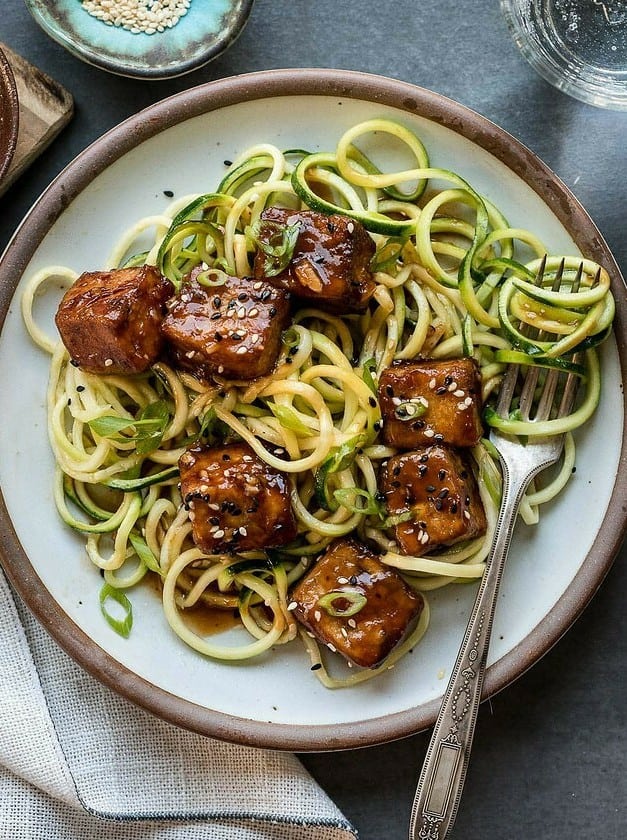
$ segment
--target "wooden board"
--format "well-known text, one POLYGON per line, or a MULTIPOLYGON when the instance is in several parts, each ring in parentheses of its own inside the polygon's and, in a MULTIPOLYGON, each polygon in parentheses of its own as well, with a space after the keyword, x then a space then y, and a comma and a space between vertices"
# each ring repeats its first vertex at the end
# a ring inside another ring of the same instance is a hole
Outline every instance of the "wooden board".
POLYGON ((0 43, 0 47, 5 54, 15 77, 19 103, 19 130, 16 148, 11 165, 0 186, 0 196, 15 180, 51 142, 72 117, 74 108, 73 99, 69 92, 58 83, 14 52, 4 44, 0 43))

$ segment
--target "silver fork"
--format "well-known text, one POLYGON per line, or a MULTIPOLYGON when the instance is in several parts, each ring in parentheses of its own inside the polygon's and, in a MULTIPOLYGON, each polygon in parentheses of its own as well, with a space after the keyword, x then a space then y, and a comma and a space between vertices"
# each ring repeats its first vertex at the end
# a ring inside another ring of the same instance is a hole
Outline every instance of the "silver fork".
MULTIPOLYGON (((465 780, 480 699, 498 590, 513 533, 517 513, 525 492, 532 479, 559 459, 563 446, 563 435, 542 438, 530 436, 524 445, 517 437, 505 435, 493 428, 489 436, 500 457, 503 479, 501 504, 491 550, 461 646, 440 708, 417 787, 410 819, 409 840, 443 840, 448 837, 456 817, 465 780)), ((543 421, 553 412, 559 380, 564 375, 553 369, 547 375, 538 398, 537 394, 539 371, 537 367, 527 367, 518 405, 523 420, 543 421), (530 415, 535 404, 535 415, 530 415)), ((500 416, 507 417, 520 373, 519 365, 510 365, 503 381, 496 410, 500 416)), ((575 375, 567 374, 556 416, 560 417, 569 413, 574 401, 578 381, 575 375)), ((554 288, 560 288, 563 265, 556 273, 554 288)), ((543 260, 535 282, 541 283, 545 265, 543 260)), ((582 272, 581 266, 571 290, 578 288, 582 272)))

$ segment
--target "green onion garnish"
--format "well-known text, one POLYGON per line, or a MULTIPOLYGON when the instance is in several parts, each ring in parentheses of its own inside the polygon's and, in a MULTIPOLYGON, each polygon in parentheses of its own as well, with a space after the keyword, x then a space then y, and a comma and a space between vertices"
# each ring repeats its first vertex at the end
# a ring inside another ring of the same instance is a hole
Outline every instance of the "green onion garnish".
POLYGON ((364 607, 367 602, 367 598, 362 592, 352 589, 344 589, 342 590, 334 590, 325 594, 318 599, 317 605, 326 611, 328 615, 335 617, 350 617, 355 615, 364 607))
POLYGON ((129 637, 133 621, 132 610, 132 606, 129 600, 122 591, 105 583, 100 592, 99 599, 101 612, 109 625, 120 635, 125 638, 129 637), (122 619, 116 618, 113 614, 109 612, 107 604, 109 600, 116 602, 124 612, 124 616, 122 619))
POLYGON ((298 237, 300 228, 298 224, 292 225, 283 225, 269 220, 259 221, 247 228, 246 232, 260 251, 265 255, 263 270, 266 277, 271 277, 279 274, 290 264, 298 237), (260 239, 262 230, 267 239, 260 239))
POLYGON ((395 408, 395 417, 403 422, 414 420, 424 415, 427 410, 427 406, 422 402, 406 401, 408 402, 403 402, 395 408))

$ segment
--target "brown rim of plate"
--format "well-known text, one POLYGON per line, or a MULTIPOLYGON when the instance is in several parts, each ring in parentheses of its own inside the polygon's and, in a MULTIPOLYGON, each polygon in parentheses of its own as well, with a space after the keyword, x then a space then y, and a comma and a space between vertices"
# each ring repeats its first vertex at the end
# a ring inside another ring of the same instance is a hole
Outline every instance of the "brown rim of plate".
POLYGON ((6 173, 12 161, 17 142, 19 123, 19 107, 17 90, 14 76, 7 58, 0 48, 0 150, 2 150, 0 161, 0 182, 6 173))
MULTIPOLYGON (((14 237, 0 262, 0 326, 4 321, 15 287, 41 240, 68 205, 108 165, 150 137, 187 119, 241 102, 287 95, 331 95, 391 106, 430 119, 457 132, 492 154, 523 179, 546 203, 587 256, 605 265, 610 273, 617 304, 615 336, 618 344, 623 379, 627 379, 627 301, 620 271, 601 234, 576 198, 549 168, 515 138, 480 115, 443 96, 400 81, 352 71, 311 69, 290 69, 252 73, 213 82, 185 91, 150 107, 117 126, 87 148, 51 184, 29 212, 22 226, 29 234, 14 237)), ((48 632, 89 673, 121 695, 168 722, 207 736, 240 744, 301 752, 349 749, 383 743, 417 733, 434 723, 439 704, 438 700, 380 718, 335 725, 299 725, 264 723, 216 712, 170 694, 128 670, 93 642, 65 613, 42 584, 18 540, 3 501, 0 496, 0 558, 13 585, 48 632)), ((627 518, 620 502, 627 496, 627 434, 624 430, 613 498, 591 550, 559 602, 515 648, 487 669, 483 697, 494 695, 522 674, 555 644, 585 608, 611 566, 627 527, 627 518)))

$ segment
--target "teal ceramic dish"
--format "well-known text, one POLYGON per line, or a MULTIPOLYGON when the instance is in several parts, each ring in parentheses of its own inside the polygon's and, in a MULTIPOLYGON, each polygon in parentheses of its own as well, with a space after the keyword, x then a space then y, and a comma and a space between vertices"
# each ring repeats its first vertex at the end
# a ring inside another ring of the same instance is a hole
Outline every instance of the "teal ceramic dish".
POLYGON ((99 68, 121 76, 151 79, 165 79, 189 73, 214 59, 229 47, 241 32, 249 16, 254 0, 192 0, 188 11, 172 28, 150 34, 131 32, 119 26, 109 25, 88 13, 79 0, 25 0, 27 6, 36 21, 48 35, 77 57, 99 68))

